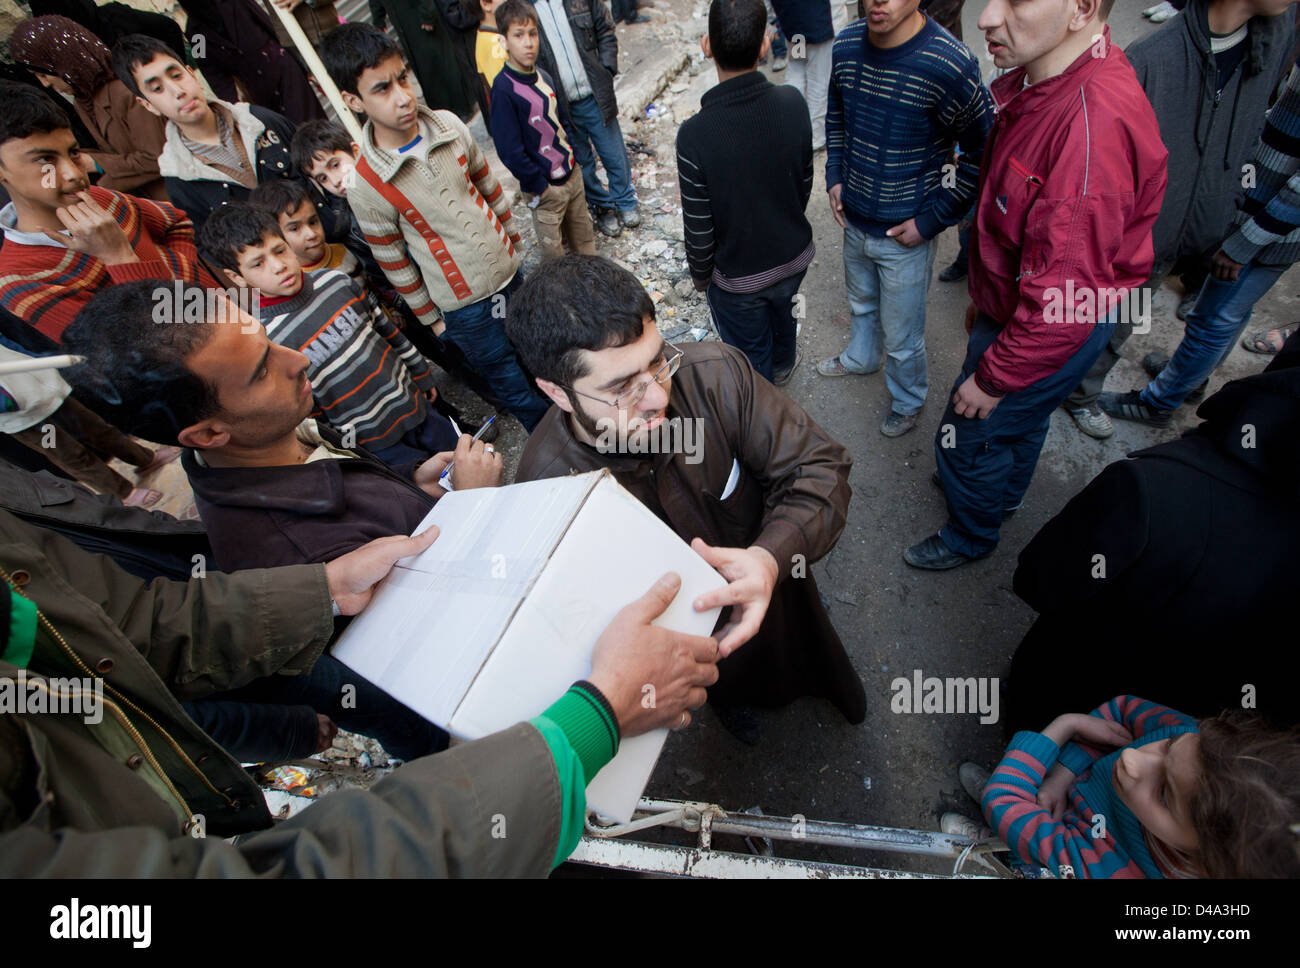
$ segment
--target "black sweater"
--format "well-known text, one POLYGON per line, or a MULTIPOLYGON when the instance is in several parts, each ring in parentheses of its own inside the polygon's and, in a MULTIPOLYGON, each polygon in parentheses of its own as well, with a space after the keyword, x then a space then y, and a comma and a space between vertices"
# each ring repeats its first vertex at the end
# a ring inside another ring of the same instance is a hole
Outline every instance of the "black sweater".
POLYGON ((727 80, 710 89, 702 99, 700 112, 682 123, 676 140, 687 258, 693 279, 710 280, 729 291, 754 292, 805 269, 812 259, 812 229, 804 213, 813 183, 811 124, 803 97, 792 86, 775 86, 756 70, 727 80))

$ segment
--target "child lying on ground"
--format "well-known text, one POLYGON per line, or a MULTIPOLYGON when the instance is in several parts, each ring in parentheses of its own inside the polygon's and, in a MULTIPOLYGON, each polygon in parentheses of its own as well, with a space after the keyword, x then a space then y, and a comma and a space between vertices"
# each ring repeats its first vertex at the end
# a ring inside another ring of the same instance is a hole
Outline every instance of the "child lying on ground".
POLYGON ((983 791, 982 806, 990 825, 1022 863, 1044 867, 1061 877, 1294 877, 1300 874, 1300 860, 1293 825, 1300 823, 1300 731, 1275 731, 1258 718, 1238 711, 1199 721, 1147 700, 1122 695, 1089 714, 1061 715, 1040 733, 1019 731, 983 791))

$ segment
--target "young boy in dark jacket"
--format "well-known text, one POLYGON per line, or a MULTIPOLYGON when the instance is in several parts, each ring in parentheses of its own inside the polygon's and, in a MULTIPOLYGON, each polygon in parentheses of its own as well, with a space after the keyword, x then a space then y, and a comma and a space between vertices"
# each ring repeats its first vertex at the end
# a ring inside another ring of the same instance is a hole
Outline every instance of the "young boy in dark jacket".
POLYGON ((560 114, 553 79, 536 65, 538 46, 538 21, 536 11, 527 0, 507 0, 494 13, 503 38, 508 58, 492 84, 491 133, 499 155, 527 195, 538 242, 547 256, 563 255, 565 241, 573 252, 595 254, 594 233, 587 205, 581 173, 576 164, 560 114))
POLYGON ((687 259, 696 290, 705 291, 721 339, 745 353, 756 371, 779 386, 787 383, 796 365, 796 295, 815 253, 811 226, 805 213, 813 182, 812 128, 804 101, 790 85, 773 85, 755 68, 768 51, 766 11, 762 0, 714 0, 708 11, 709 33, 701 42, 706 57, 714 59, 719 83, 703 95, 700 112, 682 123, 677 138, 677 158, 687 259))

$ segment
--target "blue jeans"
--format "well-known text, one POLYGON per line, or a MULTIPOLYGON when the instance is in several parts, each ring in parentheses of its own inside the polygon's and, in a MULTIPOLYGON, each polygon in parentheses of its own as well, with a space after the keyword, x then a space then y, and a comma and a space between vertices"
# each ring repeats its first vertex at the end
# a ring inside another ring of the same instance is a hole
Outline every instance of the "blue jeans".
POLYGON ((794 299, 806 274, 805 269, 756 293, 731 293, 711 284, 706 291, 706 297, 721 340, 745 353, 754 369, 769 381, 773 379, 774 372, 788 369, 795 362, 797 353, 796 342, 797 325, 794 299))
POLYGON ((1203 284, 1194 307, 1187 315, 1185 335, 1165 368, 1141 393, 1142 400, 1150 407, 1162 410, 1173 410, 1183 403, 1188 394, 1203 383, 1226 358, 1250 321, 1254 305, 1289 267, 1259 265, 1253 262, 1242 265, 1236 281, 1226 282, 1208 276, 1203 284))
MULTIPOLYGON (((1021 390, 1005 395, 985 420, 956 416, 950 398, 934 439, 937 469, 948 504, 948 520, 938 535, 951 550, 972 557, 982 557, 996 549, 1004 511, 1017 508, 1022 502, 1036 466, 1053 411, 1079 383, 1110 338, 1115 323, 1113 318, 1096 325, 1083 346, 1057 371, 1021 390)), ((972 327, 965 361, 952 393, 977 369, 980 359, 1002 330, 990 316, 980 313, 972 327)))
POLYGON ((771 44, 771 53, 774 58, 786 58, 788 53, 788 45, 775 14, 772 9, 770 0, 767 0, 766 7, 768 14, 768 25, 775 28, 775 35, 771 44))
POLYGON ((573 149, 575 157, 582 169, 588 207, 595 213, 613 208, 622 211, 633 211, 637 206, 637 197, 631 185, 630 163, 617 117, 607 125, 603 120, 595 95, 568 103, 573 130, 573 149), (597 153, 606 172, 608 187, 601 184, 597 175, 595 157, 597 153))
MULTIPOLYGON (((506 335, 504 315, 492 313, 498 302, 491 296, 460 308, 444 312, 446 327, 443 338, 455 344, 474 368, 486 381, 510 413, 517 417, 530 434, 547 410, 549 403, 535 393, 506 335)), ((522 286, 523 274, 519 271, 502 292, 507 300, 522 286)))
POLYGON ((910 249, 890 238, 870 236, 849 225, 844 231, 844 260, 846 284, 851 312, 851 337, 849 347, 838 357, 845 369, 853 373, 872 373, 879 369, 885 353, 885 375, 895 414, 912 415, 920 411, 929 392, 924 338, 927 292, 931 280, 936 244, 934 239, 910 249))

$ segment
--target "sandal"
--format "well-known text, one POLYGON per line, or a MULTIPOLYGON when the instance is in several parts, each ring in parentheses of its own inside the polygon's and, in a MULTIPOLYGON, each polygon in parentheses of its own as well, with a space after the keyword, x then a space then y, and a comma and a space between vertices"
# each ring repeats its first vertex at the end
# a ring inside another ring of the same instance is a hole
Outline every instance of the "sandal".
POLYGON ((134 488, 122 502, 124 506, 131 507, 148 508, 158 503, 162 496, 162 492, 154 489, 142 488, 134 488))
POLYGON ((1258 331, 1248 336, 1242 340, 1242 347, 1251 352, 1263 355, 1276 355, 1282 347, 1274 344, 1269 338, 1274 332, 1280 334, 1283 345, 1296 331, 1297 325, 1293 324, 1286 327, 1281 327, 1266 331, 1258 331))

